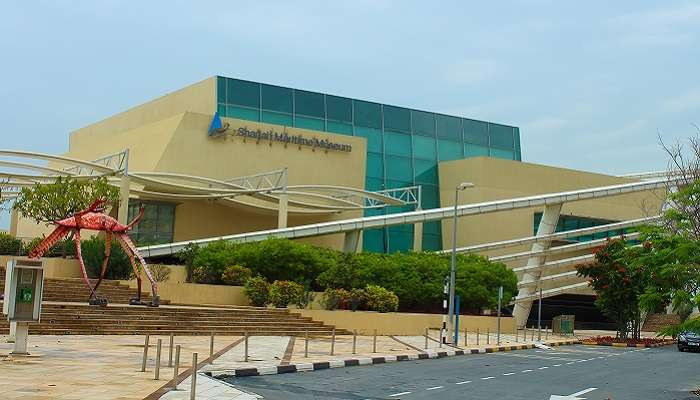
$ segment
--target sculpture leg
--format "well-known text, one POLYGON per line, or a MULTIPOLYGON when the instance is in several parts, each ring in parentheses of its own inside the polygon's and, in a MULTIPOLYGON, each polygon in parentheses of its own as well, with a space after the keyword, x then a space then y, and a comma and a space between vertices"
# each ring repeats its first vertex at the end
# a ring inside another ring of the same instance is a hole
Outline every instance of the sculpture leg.
POLYGON ((32 250, 28 255, 31 258, 39 258, 47 251, 56 243, 68 234, 69 229, 63 226, 59 226, 41 242, 36 246, 32 250))
POLYGON ((109 259, 111 252, 112 232, 107 231, 105 239, 105 253, 103 262, 101 266, 99 279, 98 280, 94 287, 94 290, 97 291, 105 275, 108 264, 109 259))
POLYGON ((127 253, 131 252, 133 255, 137 257, 140 262, 147 277, 151 284, 152 292, 152 302, 148 305, 155 307, 159 306, 160 303, 158 293, 158 287, 157 283, 153 277, 147 264, 141 255, 137 251, 136 247, 127 234, 119 234, 117 237, 128 250, 127 253))
POLYGON ((89 300, 89 303, 92 304, 91 300, 96 296, 94 290, 90 284, 82 257, 81 250, 80 230, 75 231, 74 239, 76 247, 76 256, 79 262, 80 267, 83 280, 85 284, 89 289, 91 293, 89 300))
POLYGON ((103 261, 100 270, 100 274, 97 282, 93 288, 93 293, 94 295, 89 301, 91 305, 98 305, 104 307, 108 304, 107 298, 103 297, 97 295, 97 291, 105 275, 109 260, 111 249, 112 233, 107 231, 105 242, 105 253, 103 261))
POLYGON ((130 299, 129 304, 132 305, 142 305, 144 304, 141 299, 141 279, 140 272, 135 260, 134 255, 127 244, 123 240, 122 235, 118 234, 116 237, 120 243, 124 251, 127 255, 129 259, 133 269, 135 277, 137 281, 137 297, 130 299))

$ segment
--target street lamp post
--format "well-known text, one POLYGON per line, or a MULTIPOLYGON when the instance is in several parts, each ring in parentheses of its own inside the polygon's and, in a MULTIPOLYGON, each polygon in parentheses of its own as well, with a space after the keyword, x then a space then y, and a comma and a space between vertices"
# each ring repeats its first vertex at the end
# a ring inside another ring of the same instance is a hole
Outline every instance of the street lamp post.
POLYGON ((448 314, 449 332, 447 336, 449 338, 453 337, 454 331, 454 313, 455 307, 454 303, 455 295, 456 265, 456 249, 457 221, 459 192, 475 186, 469 182, 464 182, 455 187, 455 197, 453 221, 452 253, 451 258, 450 278, 449 285, 448 314))

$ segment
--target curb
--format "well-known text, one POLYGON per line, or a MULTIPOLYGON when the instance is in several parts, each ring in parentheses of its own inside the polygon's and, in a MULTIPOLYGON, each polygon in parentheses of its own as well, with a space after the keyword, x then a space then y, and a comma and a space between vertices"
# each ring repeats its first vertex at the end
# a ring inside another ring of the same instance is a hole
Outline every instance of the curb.
MULTIPOLYGON (((538 347, 533 344, 523 345, 505 346, 482 349, 447 350, 441 351, 431 351, 420 353, 348 359, 340 359, 321 362, 315 362, 273 366, 265 366, 250 368, 243 368, 231 370, 224 373, 203 372, 208 376, 220 379, 235 377, 244 377, 313 371, 334 368, 351 367, 355 366, 383 364, 393 362, 443 358, 454 356, 460 356, 474 354, 482 354, 530 349, 538 347)), ((567 340, 569 341, 545 342, 541 343, 550 346, 555 346, 580 344, 580 340, 567 340)))
POLYGON ((583 340, 580 344, 588 345, 607 346, 612 347, 629 348, 627 347, 636 348, 653 348, 676 344, 676 340, 667 340, 662 342, 649 344, 635 344, 631 343, 603 342, 589 341, 583 340))

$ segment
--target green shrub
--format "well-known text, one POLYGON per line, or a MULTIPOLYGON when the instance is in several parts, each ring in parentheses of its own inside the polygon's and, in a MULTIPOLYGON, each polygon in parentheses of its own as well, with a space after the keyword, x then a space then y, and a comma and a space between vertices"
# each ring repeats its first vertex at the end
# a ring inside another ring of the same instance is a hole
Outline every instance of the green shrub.
POLYGON ((381 313, 397 311, 399 304, 399 298, 392 292, 380 286, 374 285, 367 285, 365 290, 368 308, 373 311, 377 311, 381 313))
MULTIPOLYGON (((89 239, 81 241, 81 250, 87 273, 90 278, 98 278, 104 257, 105 247, 105 239, 96 236, 89 239)), ((114 239, 111 245, 111 251, 105 276, 105 279, 113 279, 126 280, 131 278, 133 274, 133 270, 128 257, 119 244, 114 239)))
POLYGON ((23 247, 21 239, 17 239, 11 235, 6 233, 0 233, 0 255, 16 255, 20 253, 23 247))
POLYGON ((269 300, 270 285, 266 279, 260 276, 256 276, 249 279, 245 282, 244 287, 244 293, 249 299, 252 305, 260 307, 264 307, 268 304, 269 300))
MULTIPOLYGON (((44 240, 44 237, 35 237, 30 241, 24 244, 24 250, 25 254, 29 254, 35 248, 44 240)), ((46 253, 50 253, 51 252, 50 248, 46 253)))
POLYGON ((308 307, 313 301, 315 297, 315 293, 311 290, 304 288, 304 289, 301 295, 296 303, 296 306, 300 309, 304 309, 308 307))
POLYGON ((348 302, 351 310, 354 311, 366 308, 367 298, 367 294, 365 290, 357 288, 353 288, 355 289, 350 290, 348 294, 348 302))
POLYGON ((349 294, 346 290, 341 288, 337 289, 328 288, 324 292, 323 297, 321 302, 325 310, 334 310, 340 308, 347 300, 349 294))
POLYGON ((193 268, 192 279, 195 283, 214 284, 222 284, 221 278, 224 271, 230 265, 235 264, 232 260, 232 245, 224 241, 217 241, 199 250, 194 257, 193 262, 193 268))
POLYGON ((194 260, 199 252, 200 248, 196 243, 188 243, 184 248, 176 253, 176 258, 185 265, 186 269, 186 282, 192 282, 193 280, 194 260))
MULTIPOLYGON (((75 243, 73 239, 66 238, 57 242, 48 249, 43 255, 43 257, 60 257, 75 256, 75 243)), ((42 236, 33 238, 30 242, 24 244, 24 254, 28 254, 38 245, 46 238, 42 236)))
POLYGON ((285 281, 275 280, 270 288, 269 295, 269 302, 278 308, 283 308, 291 303, 295 304, 299 302, 304 290, 303 286, 293 281, 285 281))
POLYGON ((227 285, 240 286, 244 285, 246 281, 252 277, 252 271, 248 268, 238 265, 233 265, 226 267, 221 277, 222 282, 227 285))

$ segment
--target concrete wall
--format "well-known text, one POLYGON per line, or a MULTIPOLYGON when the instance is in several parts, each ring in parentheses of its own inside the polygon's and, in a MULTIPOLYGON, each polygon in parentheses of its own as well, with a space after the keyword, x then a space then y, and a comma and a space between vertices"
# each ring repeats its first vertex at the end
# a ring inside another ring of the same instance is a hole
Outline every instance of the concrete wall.
MULTIPOLYGON (((74 259, 52 258, 44 258, 44 278, 81 278, 81 274, 78 261, 74 259)), ((0 265, 5 267, 12 256, 2 255, 0 258, 0 265)))
MULTIPOLYGON (((358 311, 336 310, 332 311, 322 310, 311 310, 306 309, 293 311, 305 316, 330 324, 342 329, 352 330, 357 329, 359 333, 371 334, 376 329, 378 334, 385 335, 423 335, 426 328, 439 329, 442 323, 442 314, 396 313, 381 313, 369 311, 358 311)), ((479 329, 484 333, 488 329, 496 333, 497 317, 462 315, 460 319, 460 330, 468 329, 470 332, 479 329)), ((501 322, 502 332, 514 332, 515 326, 513 318, 509 317, 502 317, 501 322)))

